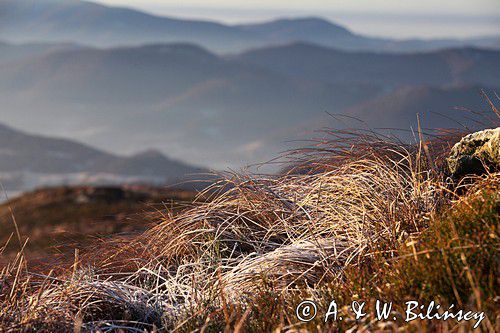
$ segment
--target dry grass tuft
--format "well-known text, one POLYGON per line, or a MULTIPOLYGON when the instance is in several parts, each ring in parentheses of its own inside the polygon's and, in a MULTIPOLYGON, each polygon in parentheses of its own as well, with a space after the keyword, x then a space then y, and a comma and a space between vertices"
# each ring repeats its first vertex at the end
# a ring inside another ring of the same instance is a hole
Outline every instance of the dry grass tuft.
MULTIPOLYGON (((10 330, 44 329, 48 331, 85 330, 111 331, 121 329, 132 331, 193 330, 229 331, 246 329, 250 331, 291 330, 300 328, 293 307, 300 298, 311 297, 321 302, 331 296, 343 298, 357 294, 368 298, 388 295, 372 283, 390 284, 394 277, 409 273, 393 263, 403 263, 406 257, 407 245, 422 236, 433 224, 439 213, 461 198, 456 194, 480 190, 475 183, 453 184, 442 171, 442 157, 452 143, 451 135, 410 146, 366 133, 332 132, 333 138, 312 150, 302 151, 294 166, 282 175, 270 177, 231 175, 202 194, 204 198, 211 195, 211 200, 199 202, 176 216, 166 215, 160 223, 130 243, 118 243, 106 260, 92 265, 75 262, 74 268, 61 275, 36 276, 27 272, 22 254, 0 274, 1 292, 0 327, 10 330), (357 280, 366 282, 364 286, 354 284, 357 280), (381 274, 385 266, 389 273, 381 274), (116 264, 126 260, 126 265, 116 264)), ((490 175, 483 182, 498 187, 499 175, 490 175)), ((345 321, 343 329, 359 327, 362 323, 345 321)), ((404 299, 405 290, 401 289, 391 297, 404 299)), ((325 330, 339 328, 335 326, 325 326, 325 330)))

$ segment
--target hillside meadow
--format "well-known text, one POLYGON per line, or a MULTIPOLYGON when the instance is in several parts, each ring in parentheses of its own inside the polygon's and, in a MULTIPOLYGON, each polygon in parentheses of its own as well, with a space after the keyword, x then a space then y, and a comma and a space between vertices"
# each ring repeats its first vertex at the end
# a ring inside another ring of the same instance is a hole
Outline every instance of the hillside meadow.
MULTIPOLYGON (((498 330, 498 228, 500 205, 498 164, 491 164, 476 175, 450 173, 448 157, 452 147, 465 133, 447 132, 413 144, 405 144, 368 131, 329 131, 329 138, 309 148, 290 153, 292 164, 279 176, 230 174, 200 194, 205 200, 195 199, 191 205, 176 214, 164 214, 147 230, 127 239, 115 238, 89 249, 82 249, 66 267, 33 273, 29 267, 29 257, 22 251, 1 269, 0 326, 7 332, 81 332, 142 331, 252 332, 419 331, 468 331, 474 328, 487 332, 498 330), (405 305, 409 301, 427 304, 433 301, 444 309, 454 308, 478 314, 472 320, 406 320, 405 305), (320 315, 307 322, 300 321, 296 308, 304 300, 315 302, 320 315), (393 302, 387 320, 377 320, 374 305, 377 301, 393 302), (366 302, 365 315, 357 319, 349 305, 352 301, 366 302), (324 315, 333 300, 339 305, 336 320, 325 320, 324 315)), ((490 140, 480 142, 498 152, 498 127, 490 140)))

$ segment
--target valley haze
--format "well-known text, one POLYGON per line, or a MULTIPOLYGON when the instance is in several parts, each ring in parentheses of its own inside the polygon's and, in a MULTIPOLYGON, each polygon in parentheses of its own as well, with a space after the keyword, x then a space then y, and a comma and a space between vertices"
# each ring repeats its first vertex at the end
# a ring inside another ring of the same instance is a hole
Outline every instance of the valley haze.
MULTIPOLYGON (((418 112, 422 128, 479 127, 481 119, 476 114, 488 106, 480 92, 494 93, 500 85, 500 34, 482 37, 455 39, 398 39, 366 36, 319 17, 287 17, 256 23, 228 24, 205 20, 183 19, 154 15, 133 9, 75 0, 1 0, 0 5, 0 118, 4 125, 32 133, 75 140, 107 152, 137 159, 141 151, 154 150, 155 154, 210 169, 234 169, 271 160, 283 151, 309 144, 302 141, 320 136, 314 129, 360 127, 369 129, 386 128, 384 132, 412 141, 418 112)), ((28 173, 24 182, 38 184, 41 179, 60 179, 58 169, 53 165, 53 170, 44 169, 47 174, 28 173)), ((149 176, 157 180, 170 176, 156 168, 149 176)), ((69 179, 102 179, 92 176, 75 174, 69 179)), ((105 176, 122 180, 122 171, 105 176)), ((265 166, 260 170, 277 171, 279 166, 265 166)), ((11 171, 1 167, 2 172, 12 178, 11 171)), ((170 178, 181 179, 176 170, 170 178)))

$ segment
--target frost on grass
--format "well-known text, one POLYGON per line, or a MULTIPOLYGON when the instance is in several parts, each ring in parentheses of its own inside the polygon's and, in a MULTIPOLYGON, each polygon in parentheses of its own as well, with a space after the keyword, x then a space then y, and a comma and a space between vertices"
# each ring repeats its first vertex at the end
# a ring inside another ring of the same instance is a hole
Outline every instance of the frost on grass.
MULTIPOLYGON (((399 271, 391 271, 394 262, 398 262, 404 249, 427 230, 438 213, 458 200, 456 189, 473 188, 477 182, 455 183, 446 177, 445 156, 453 142, 449 137, 407 145, 372 135, 334 132, 332 140, 312 149, 300 152, 292 167, 279 176, 247 176, 232 174, 202 194, 210 200, 197 203, 175 216, 167 215, 154 227, 130 242, 116 244, 102 252, 110 255, 106 258, 77 263, 64 274, 33 275, 28 272, 22 254, 1 272, 1 326, 13 329, 40 329, 64 331, 68 329, 109 331, 120 329, 143 331, 209 328, 239 330, 245 320, 254 323, 253 330, 272 328, 291 329, 298 323, 289 307, 300 293, 319 300, 325 297, 324 286, 333 286, 337 293, 357 294, 365 289, 356 282, 365 280, 364 271, 378 278, 381 265, 387 269, 384 283, 388 284, 399 271), (273 319, 258 316, 270 305, 273 319)), ((498 184, 498 174, 492 173, 485 175, 487 184, 498 184)), ((360 323, 351 323, 351 329, 360 323)))

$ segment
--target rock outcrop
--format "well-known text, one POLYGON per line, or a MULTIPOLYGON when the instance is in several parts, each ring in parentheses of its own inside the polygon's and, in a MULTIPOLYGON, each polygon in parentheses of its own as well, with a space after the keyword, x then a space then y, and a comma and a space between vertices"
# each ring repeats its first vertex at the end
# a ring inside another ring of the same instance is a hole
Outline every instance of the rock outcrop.
POLYGON ((500 171, 500 127, 493 129, 489 129, 469 134, 461 139, 451 150, 450 156, 447 160, 450 173, 452 177, 457 178, 470 174, 479 175, 488 172, 500 171))

